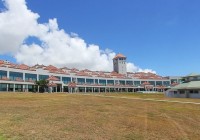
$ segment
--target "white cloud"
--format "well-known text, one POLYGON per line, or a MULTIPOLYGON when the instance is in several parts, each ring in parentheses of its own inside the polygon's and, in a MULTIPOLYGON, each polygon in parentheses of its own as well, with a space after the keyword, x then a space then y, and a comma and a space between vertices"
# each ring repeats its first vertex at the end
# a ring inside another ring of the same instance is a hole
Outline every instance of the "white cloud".
POLYGON ((130 72, 142 72, 149 73, 147 72, 155 73, 157 72, 151 69, 141 69, 141 68, 137 66, 132 63, 127 63, 127 71, 130 72))
MULTIPOLYGON (((92 44, 88 44, 81 38, 75 33, 68 34, 58 26, 57 19, 50 19, 48 23, 38 23, 39 14, 33 12, 27 8, 25 0, 5 0, 6 9, 0 13, 0 47, 1 51, 0 54, 11 53, 15 56, 16 60, 20 63, 24 63, 29 65, 33 65, 37 63, 47 65, 51 64, 60 67, 65 66, 70 67, 74 67, 82 69, 100 70, 107 71, 112 71, 113 68, 112 63, 112 59, 116 54, 111 49, 101 50, 99 46, 92 44), (39 44, 33 44, 27 45, 25 40, 30 37, 35 37, 43 43, 39 44)), ((127 63, 127 67, 128 71, 133 72, 140 71, 151 72, 155 72, 148 69, 142 69, 136 66, 132 63, 127 63)))
POLYGON ((0 43, 1 49, 0 54, 13 52, 11 53, 13 53, 17 51, 19 47, 27 36, 32 35, 37 24, 37 20, 39 16, 39 15, 34 13, 27 9, 27 8, 26 4, 24 0, 5 0, 5 2, 6 10, 0 13, 0 43))
POLYGON ((143 72, 147 73, 150 72, 156 74, 156 71, 155 71, 151 69, 143 69, 139 68, 138 72, 143 72))

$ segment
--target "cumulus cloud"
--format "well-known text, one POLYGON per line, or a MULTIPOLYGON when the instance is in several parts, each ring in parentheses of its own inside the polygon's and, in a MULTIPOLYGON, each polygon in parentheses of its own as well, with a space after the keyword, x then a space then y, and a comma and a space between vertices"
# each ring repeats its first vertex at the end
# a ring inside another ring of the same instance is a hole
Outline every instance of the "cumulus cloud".
POLYGON ((12 52, 13 53, 17 51, 19 47, 23 42, 26 37, 33 34, 35 27, 36 25, 37 27, 37 20, 39 17, 39 15, 28 10, 26 4, 24 0, 5 0, 5 6, 6 10, 0 13, 0 43, 1 49, 0 54, 8 53, 12 52))
POLYGON ((130 72, 142 72, 149 73, 147 72, 155 73, 157 72, 151 69, 143 69, 137 66, 132 63, 127 63, 127 71, 130 72))
MULTIPOLYGON (((73 67, 83 69, 87 68, 93 70, 112 71, 113 67, 112 64, 112 60, 116 53, 109 49, 101 50, 99 46, 92 44, 88 44, 81 38, 76 33, 72 33, 68 34, 63 29, 59 29, 57 19, 49 19, 48 23, 38 23, 39 14, 32 12, 27 6, 25 0, 4 0, 5 10, 0 13, 0 47, 1 51, 0 54, 11 53, 15 57, 17 62, 32 65, 37 64, 35 63, 48 65, 51 64, 60 67, 66 66, 71 68, 73 67), (26 42, 32 37, 37 38, 41 43, 39 44, 36 42, 29 44, 26 42)), ((142 69, 132 63, 127 63, 127 70, 130 72, 142 71, 147 72, 156 72, 149 69, 142 69)))

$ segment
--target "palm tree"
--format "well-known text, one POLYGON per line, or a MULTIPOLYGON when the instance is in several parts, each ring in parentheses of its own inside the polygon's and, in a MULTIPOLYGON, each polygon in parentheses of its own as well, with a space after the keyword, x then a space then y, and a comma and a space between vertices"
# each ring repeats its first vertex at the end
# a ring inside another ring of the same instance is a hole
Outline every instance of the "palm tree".
POLYGON ((49 81, 45 80, 38 80, 40 81, 35 81, 35 86, 36 84, 39 88, 39 92, 43 92, 41 93, 45 92, 45 89, 49 87, 48 86, 49 81))

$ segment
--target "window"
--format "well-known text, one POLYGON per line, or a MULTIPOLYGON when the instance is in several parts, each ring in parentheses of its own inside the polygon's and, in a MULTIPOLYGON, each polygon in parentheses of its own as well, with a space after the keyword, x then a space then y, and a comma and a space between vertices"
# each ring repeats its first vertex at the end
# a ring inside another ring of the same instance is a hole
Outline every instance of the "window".
POLYGON ((122 80, 119 81, 120 85, 125 85, 125 81, 120 81, 122 80))
POLYGON ((155 81, 149 81, 150 84, 155 86, 155 81))
POLYGON ((7 77, 7 71, 1 71, 0 69, 0 79, 3 77, 7 77))
POLYGON ((192 94, 198 94, 200 92, 197 90, 190 90, 189 93, 192 94))
POLYGON ((140 86, 140 81, 134 81, 134 85, 136 86, 140 86))
POLYGON ((114 80, 107 80, 107 83, 110 85, 114 85, 114 80))
POLYGON ((23 73, 15 72, 10 72, 9 79, 10 77, 10 79, 15 81, 16 80, 20 80, 18 79, 22 80, 23 78, 23 73))
POLYGON ((7 84, 0 84, 0 91, 7 91, 7 84))
POLYGON ((77 78, 77 83, 80 84, 85 84, 85 79, 83 78, 77 78))
POLYGON ((45 80, 49 78, 49 76, 47 75, 39 75, 39 80, 45 80))
POLYGON ((99 84, 102 85, 106 85, 106 80, 99 80, 99 84))
POLYGON ((126 84, 129 85, 133 85, 133 81, 127 81, 126 84))
POLYGON ((190 90, 189 93, 193 93, 193 90, 190 90))
POLYGON ((86 83, 89 84, 94 84, 94 79, 86 79, 86 83))
POLYGON ((170 86, 170 82, 168 81, 163 81, 163 85, 166 86, 170 86))
POLYGON ((156 81, 156 85, 159 86, 163 85, 162 84, 162 81, 156 81))
POLYGON ((171 83, 177 83, 178 82, 177 79, 171 79, 171 83))
POLYGON ((119 84, 119 81, 117 80, 115 80, 115 84, 119 84))
POLYGON ((17 91, 21 92, 23 89, 23 85, 19 84, 16 84, 15 87, 15 91, 17 91))
POLYGON ((193 92, 194 94, 198 94, 200 92, 198 90, 194 90, 193 92))
POLYGON ((37 79, 37 75, 35 74, 31 74, 25 73, 25 81, 36 81, 37 79))
POLYGON ((98 79, 95 79, 95 84, 98 84, 98 79))
POLYGON ((185 91, 184 90, 180 90, 179 94, 180 93, 181 94, 185 94, 185 91))
POLYGON ((69 77, 62 77, 62 79, 63 83, 67 84, 71 82, 71 78, 69 77))

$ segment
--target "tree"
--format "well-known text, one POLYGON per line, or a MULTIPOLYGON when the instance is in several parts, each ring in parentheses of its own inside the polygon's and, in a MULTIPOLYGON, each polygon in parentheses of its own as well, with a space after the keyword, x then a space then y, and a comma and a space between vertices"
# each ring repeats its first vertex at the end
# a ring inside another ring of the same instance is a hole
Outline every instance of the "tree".
POLYGON ((39 92, 43 92, 41 93, 45 92, 45 89, 49 87, 48 86, 49 81, 45 80, 38 80, 40 81, 35 81, 35 85, 39 86, 39 92))

